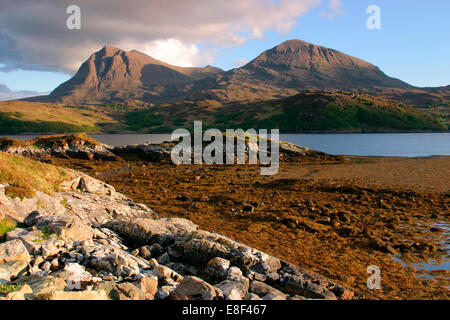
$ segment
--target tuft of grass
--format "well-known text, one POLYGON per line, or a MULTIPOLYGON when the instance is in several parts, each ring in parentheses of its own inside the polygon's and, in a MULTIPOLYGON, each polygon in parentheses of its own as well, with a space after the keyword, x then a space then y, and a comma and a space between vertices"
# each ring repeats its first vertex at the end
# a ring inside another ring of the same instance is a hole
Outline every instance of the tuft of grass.
POLYGON ((1 219, 0 220, 0 242, 4 240, 5 235, 9 232, 13 230, 17 227, 17 223, 13 220, 9 218, 3 218, 1 219))
POLYGON ((17 291, 20 289, 21 285, 19 284, 0 284, 0 293, 4 294, 8 294, 12 292, 17 291))
POLYGON ((5 183, 9 185, 4 192, 11 197, 16 197, 21 199, 34 197, 36 190, 49 194, 53 194, 54 192, 59 190, 59 186, 63 181, 72 177, 72 174, 68 170, 55 166, 31 160, 22 156, 0 152, 0 183, 5 183))

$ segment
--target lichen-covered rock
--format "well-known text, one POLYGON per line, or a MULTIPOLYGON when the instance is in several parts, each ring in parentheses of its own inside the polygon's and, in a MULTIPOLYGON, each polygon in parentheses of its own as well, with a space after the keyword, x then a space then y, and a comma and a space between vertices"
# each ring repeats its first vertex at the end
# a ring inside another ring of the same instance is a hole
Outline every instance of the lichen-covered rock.
POLYGON ((20 240, 11 240, 0 244, 0 264, 2 263, 14 261, 19 260, 24 261, 28 263, 32 260, 27 249, 20 240))
POLYGON ((173 218, 171 219, 136 219, 131 222, 126 220, 124 221, 111 221, 105 224, 105 226, 119 233, 125 238, 135 241, 137 243, 141 243, 145 244, 154 241, 164 244, 173 241, 178 237, 198 231, 198 226, 187 220, 179 218, 173 218))
POLYGON ((0 273, 4 272, 8 274, 10 278, 11 277, 16 277, 21 273, 27 269, 28 265, 29 264, 25 261, 21 260, 14 260, 16 261, 5 262, 7 263, 0 264, 0 273))

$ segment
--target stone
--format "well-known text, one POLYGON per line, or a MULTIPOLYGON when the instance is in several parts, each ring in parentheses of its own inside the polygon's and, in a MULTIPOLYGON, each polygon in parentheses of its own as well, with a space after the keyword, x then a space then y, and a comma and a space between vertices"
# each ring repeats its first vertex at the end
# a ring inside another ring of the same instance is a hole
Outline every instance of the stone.
POLYGON ((10 284, 11 281, 9 273, 1 269, 0 270, 0 284, 10 284))
POLYGON ((253 266, 252 265, 251 270, 265 275, 269 273, 277 272, 281 267, 281 263, 280 259, 268 255, 264 253, 258 253, 261 257, 261 261, 260 261, 253 266))
POLYGON ((28 266, 28 263, 22 260, 15 260, 17 261, 12 261, 1 264, 0 265, 0 273, 3 271, 7 273, 10 277, 17 277, 18 275, 26 270, 28 266))
POLYGON ((207 272, 209 276, 213 279, 218 279, 222 280, 226 278, 227 276, 227 272, 230 266, 230 261, 219 257, 217 257, 210 260, 207 265, 207 272))
POLYGON ((247 294, 248 286, 247 284, 247 287, 242 283, 243 282, 226 280, 216 285, 216 287, 220 289, 222 292, 226 300, 243 300, 244 298, 247 294))
POLYGON ((117 288, 124 297, 122 297, 119 293, 120 299, 121 300, 145 300, 146 298, 144 293, 135 285, 131 283, 125 282, 126 283, 121 283, 117 284, 117 288))
POLYGON ((6 299, 7 300, 30 300, 34 299, 33 292, 30 286, 26 284, 25 284, 21 286, 19 290, 7 294, 6 299))
POLYGON ((66 281, 60 278, 56 278, 49 275, 48 277, 37 279, 28 283, 32 289, 34 295, 37 300, 46 300, 52 294, 57 291, 63 291, 66 286, 66 281))
POLYGON ((227 280, 239 280, 243 277, 243 273, 242 273, 241 269, 238 268, 233 266, 228 269, 227 276, 227 280))
POLYGON ((170 263, 170 258, 168 253, 166 253, 168 252, 164 253, 157 258, 158 263, 165 265, 169 263, 170 263))
POLYGON ((160 279, 166 280, 168 279, 172 279, 176 282, 181 282, 183 278, 183 277, 173 270, 165 266, 159 265, 159 263, 155 260, 157 259, 151 259, 149 262, 153 269, 153 273, 160 279))
POLYGON ((0 264, 2 263, 20 260, 29 263, 31 260, 28 250, 26 248, 20 240, 11 240, 0 244, 0 264))
POLYGON ((245 296, 245 300, 264 300, 261 298, 257 295, 253 293, 248 293, 246 297, 245 296))
POLYGON ((198 226, 188 220, 179 218, 153 219, 142 218, 131 221, 111 221, 105 224, 107 227, 117 232, 124 237, 135 242, 144 244, 150 241, 155 241, 161 244, 169 243, 177 237, 195 232, 198 230, 198 226))
POLYGON ((215 288, 211 285, 197 277, 193 276, 185 276, 179 284, 175 290, 174 293, 181 296, 185 296, 192 300, 213 300, 224 297, 223 296, 219 289, 215 288))
POLYGON ((95 234, 91 227, 75 218, 66 216, 53 216, 37 215, 37 217, 35 213, 32 213, 33 217, 27 220, 29 224, 30 222, 37 228, 43 230, 47 230, 55 234, 59 237, 66 240, 76 241, 80 241, 92 239, 95 234))
POLYGON ((282 296, 286 297, 287 295, 276 289, 262 282, 258 281, 251 281, 250 283, 250 287, 249 289, 251 293, 254 293, 260 297, 264 297, 268 295, 269 294, 271 294, 271 297, 276 296, 282 296))
POLYGON ((40 296, 40 300, 72 300, 76 301, 83 300, 109 300, 107 295, 105 291, 94 291, 56 291, 51 293, 44 296, 40 296))
POLYGON ((134 283, 143 293, 144 294, 146 299, 149 300, 153 300, 158 290, 158 278, 155 276, 148 276, 139 280, 134 283))

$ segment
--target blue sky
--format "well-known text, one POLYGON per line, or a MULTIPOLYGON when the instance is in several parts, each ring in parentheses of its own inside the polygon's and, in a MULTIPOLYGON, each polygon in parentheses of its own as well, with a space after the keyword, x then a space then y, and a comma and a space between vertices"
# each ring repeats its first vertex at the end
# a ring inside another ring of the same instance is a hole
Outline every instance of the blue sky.
MULTIPOLYGON (((209 40, 193 42, 187 42, 207 51, 215 52, 210 59, 211 64, 227 70, 236 66, 236 62, 244 59, 249 61, 262 52, 288 39, 301 39, 316 44, 332 48, 362 59, 378 66, 387 74, 417 86, 441 86, 450 84, 450 0, 417 1, 413 0, 342 0, 341 14, 328 18, 323 17, 323 12, 328 10, 329 0, 323 0, 319 6, 313 6, 309 12, 297 18, 297 25, 292 27, 289 32, 281 34, 270 28, 264 29, 264 38, 247 37, 244 45, 226 46, 212 44, 209 40), (381 8, 382 30, 368 30, 366 26, 367 15, 366 10, 368 6, 375 4, 381 8)), ((69 79, 71 75, 60 72, 49 72, 16 70, 9 72, 0 72, 0 83, 7 83, 12 90, 32 90, 42 92, 51 91, 62 82, 69 79)))

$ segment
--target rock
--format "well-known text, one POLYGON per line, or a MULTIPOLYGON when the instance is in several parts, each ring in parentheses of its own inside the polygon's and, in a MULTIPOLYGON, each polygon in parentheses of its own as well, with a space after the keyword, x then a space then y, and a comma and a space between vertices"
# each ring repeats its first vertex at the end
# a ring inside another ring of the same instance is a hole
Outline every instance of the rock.
POLYGON ((39 300, 76 300, 74 301, 81 300, 109 300, 107 295, 105 291, 56 291, 45 295, 41 295, 39 300))
POLYGON ((242 283, 243 282, 226 280, 216 285, 216 287, 220 289, 222 292, 226 300, 243 300, 244 298, 247 294, 248 286, 247 284, 247 287, 242 283))
POLYGON ((44 216, 36 215, 36 213, 32 213, 32 217, 28 219, 26 217, 27 224, 31 224, 37 228, 43 230, 47 230, 50 232, 54 233, 59 237, 66 240, 77 241, 81 241, 85 240, 92 239, 94 235, 94 230, 86 224, 81 222, 74 218, 65 216, 44 216))
POLYGON ((6 299, 7 300, 30 300, 34 299, 33 292, 31 288, 31 287, 26 284, 25 284, 21 286, 19 290, 7 294, 6 299))
POLYGON ((60 278, 56 278, 49 275, 48 277, 37 279, 28 283, 32 289, 34 295, 37 300, 45 300, 55 292, 58 291, 63 291, 66 286, 66 281, 60 278))
POLYGON ((272 294, 268 297, 273 297, 277 296, 286 298, 287 295, 276 289, 262 282, 258 281, 251 281, 250 283, 250 287, 249 289, 251 293, 254 293, 260 297, 265 298, 268 294, 272 294))
POLYGON ((217 257, 210 260, 207 265, 207 272, 210 278, 224 280, 227 276, 227 272, 230 266, 230 261, 219 257, 217 257))
POLYGON ((31 260, 31 258, 28 251, 20 240, 11 240, 0 244, 0 264, 2 263, 14 261, 24 261, 28 264, 31 260))
POLYGON ((143 293, 144 294, 146 299, 149 300, 153 300, 158 290, 158 278, 155 276, 149 276, 141 279, 134 283, 143 293))
POLYGON ((152 256, 151 252, 149 248, 151 248, 148 246, 144 246, 139 248, 139 255, 143 258, 148 260, 152 258, 152 256))
POLYGON ((155 259, 151 259, 149 263, 152 267, 153 269, 153 273, 160 279, 167 281, 167 279, 171 279, 175 281, 176 282, 181 282, 183 278, 183 277, 173 270, 165 266, 159 264, 155 259))
POLYGON ((164 253, 157 258, 158 263, 165 265, 170 263, 170 258, 168 253, 166 253, 168 252, 164 253))
POLYGON ((10 284, 10 280, 11 281, 9 273, 1 269, 0 270, 0 284, 10 284))
POLYGON ((257 295, 253 293, 248 293, 246 297, 245 296, 245 300, 262 300, 262 298, 261 298, 257 295))
POLYGON ((222 293, 216 288, 215 288, 201 279, 194 276, 186 276, 180 283, 175 290, 174 293, 181 296, 185 296, 192 300, 213 300, 218 299, 223 297, 222 293))
POLYGON ((120 299, 121 300, 145 300, 145 294, 135 285, 131 283, 125 282, 126 283, 121 283, 117 284, 117 288, 124 296, 125 297, 121 297, 119 293, 120 299))
POLYGON ((15 260, 17 261, 12 261, 1 264, 0 265, 0 273, 5 272, 10 276, 8 277, 17 277, 18 275, 26 270, 28 266, 28 263, 22 260, 15 260))
POLYGON ((235 266, 228 268, 227 276, 227 280, 238 281, 242 279, 243 278, 243 274, 241 270, 237 267, 233 267, 235 266))
POLYGON ((66 265, 64 269, 68 276, 66 280, 67 282, 67 289, 72 290, 76 289, 78 290, 83 289, 86 285, 86 283, 91 281, 92 277, 90 273, 85 270, 85 268, 77 263, 71 263, 66 265))
POLYGON ((198 226, 187 220, 179 218, 163 219, 147 219, 138 219, 131 221, 111 221, 105 224, 107 227, 117 232, 125 238, 134 242, 144 244, 152 241, 157 242, 162 245, 172 242, 177 237, 192 233, 198 231, 198 226))
POLYGON ((117 194, 113 186, 106 184, 99 180, 93 178, 87 175, 83 175, 79 177, 77 189, 79 189, 84 192, 95 194, 104 195, 113 197, 117 194))
POLYGON ((242 208, 242 211, 245 212, 253 212, 254 210, 254 206, 250 204, 246 203, 245 203, 242 208))
POLYGON ((286 300, 287 295, 280 293, 271 292, 261 298, 264 300, 286 300))

